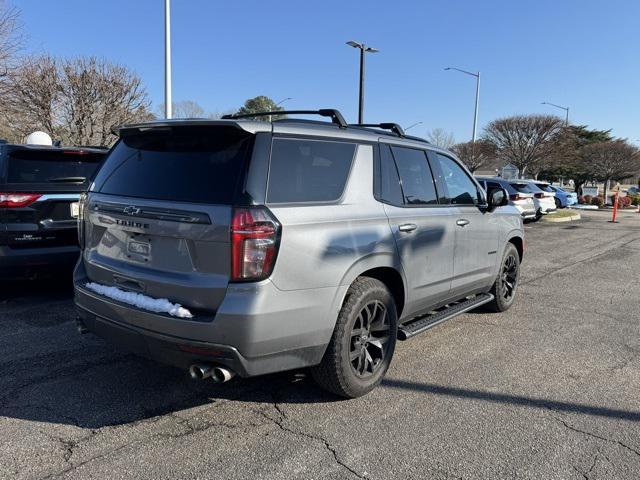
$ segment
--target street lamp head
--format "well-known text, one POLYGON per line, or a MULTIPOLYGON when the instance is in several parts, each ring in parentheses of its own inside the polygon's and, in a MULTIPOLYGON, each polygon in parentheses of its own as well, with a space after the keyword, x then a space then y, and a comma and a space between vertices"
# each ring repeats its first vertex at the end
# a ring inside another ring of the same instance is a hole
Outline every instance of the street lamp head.
POLYGON ((357 42, 353 41, 347 41, 346 44, 355 48, 362 48, 363 46, 363 45, 357 42))
POLYGON ((365 50, 366 52, 375 53, 379 52, 379 50, 375 48, 371 47, 367 47, 365 50))

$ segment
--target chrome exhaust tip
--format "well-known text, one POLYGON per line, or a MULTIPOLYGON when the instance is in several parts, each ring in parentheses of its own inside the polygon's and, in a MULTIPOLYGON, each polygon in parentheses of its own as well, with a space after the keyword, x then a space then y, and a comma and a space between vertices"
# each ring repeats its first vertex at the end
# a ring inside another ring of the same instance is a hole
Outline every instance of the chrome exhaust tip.
POLYGON ((216 383, 223 383, 228 381, 235 376, 234 372, 223 367, 214 367, 212 377, 211 375, 212 380, 216 383))
POLYGON ((214 371, 214 367, 210 365, 202 364, 194 364, 189 367, 189 371, 190 377, 194 380, 202 380, 213 376, 214 371))

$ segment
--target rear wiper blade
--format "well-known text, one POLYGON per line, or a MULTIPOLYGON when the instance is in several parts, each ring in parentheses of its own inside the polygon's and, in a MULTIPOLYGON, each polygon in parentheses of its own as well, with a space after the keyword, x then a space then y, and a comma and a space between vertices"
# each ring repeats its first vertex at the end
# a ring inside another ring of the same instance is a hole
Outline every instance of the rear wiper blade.
POLYGON ((55 177, 57 178, 52 178, 48 179, 48 182, 59 183, 82 183, 86 181, 86 177, 55 177))

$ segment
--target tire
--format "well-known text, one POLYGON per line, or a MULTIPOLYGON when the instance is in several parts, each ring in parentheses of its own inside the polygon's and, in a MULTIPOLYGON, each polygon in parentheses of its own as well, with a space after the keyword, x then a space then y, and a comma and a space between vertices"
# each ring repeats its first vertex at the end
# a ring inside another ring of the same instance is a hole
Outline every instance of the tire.
POLYGON ((561 201, 556 197, 554 198, 555 202, 556 208, 559 209, 563 208, 562 205, 561 201))
POLYGON ((322 388, 343 397, 352 398, 363 396, 380 384, 391 362, 395 348, 397 333, 397 313, 394 300, 387 287, 381 281, 367 277, 358 277, 350 287, 338 317, 331 340, 320 364, 311 368, 312 377, 322 388))
POLYGON ((519 282, 520 264, 520 258, 516 247, 511 243, 507 243, 500 266, 499 272, 495 282, 490 292, 494 296, 493 300, 485 305, 486 309, 493 312, 503 312, 509 309, 513 305, 516 295, 519 282))
POLYGON ((540 208, 536 211, 536 215, 535 218, 531 221, 535 221, 535 222, 539 221, 542 217, 543 216, 541 208, 540 208))

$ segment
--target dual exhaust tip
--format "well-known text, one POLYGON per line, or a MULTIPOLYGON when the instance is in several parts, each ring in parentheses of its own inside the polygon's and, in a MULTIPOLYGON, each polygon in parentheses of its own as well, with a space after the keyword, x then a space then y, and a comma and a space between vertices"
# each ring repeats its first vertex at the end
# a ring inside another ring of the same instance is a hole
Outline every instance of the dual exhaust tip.
POLYGON ((202 380, 210 378, 216 383, 222 383, 226 382, 235 376, 235 373, 227 368, 205 364, 194 364, 189 367, 189 373, 191 378, 195 380, 202 380))

